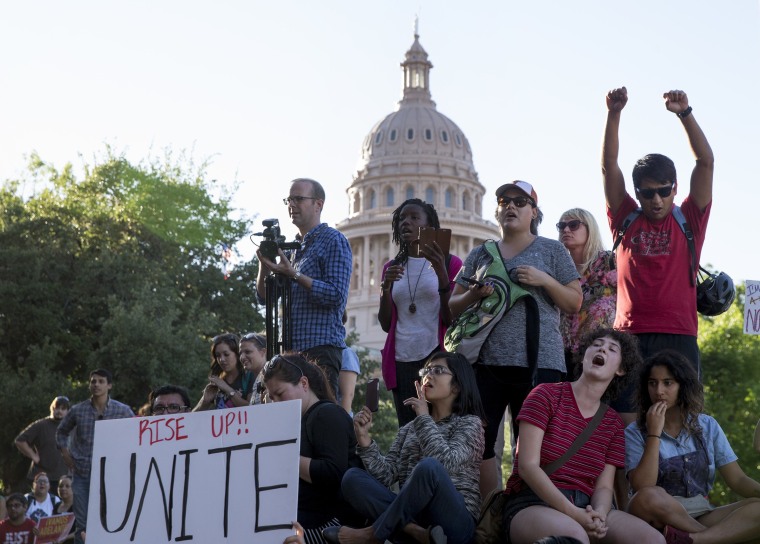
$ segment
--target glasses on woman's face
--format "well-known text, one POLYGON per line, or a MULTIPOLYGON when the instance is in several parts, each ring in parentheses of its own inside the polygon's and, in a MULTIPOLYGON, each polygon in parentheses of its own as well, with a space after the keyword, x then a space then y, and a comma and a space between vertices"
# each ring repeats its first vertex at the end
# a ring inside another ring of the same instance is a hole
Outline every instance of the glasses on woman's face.
POLYGON ((498 205, 501 207, 507 207, 511 202, 518 208, 522 208, 529 204, 534 207, 534 202, 529 198, 524 196, 512 197, 501 196, 497 200, 498 205))
POLYGON ((423 378, 429 374, 433 375, 438 376, 446 374, 454 376, 452 372, 446 367, 439 365, 434 365, 432 366, 425 367, 419 370, 419 376, 423 378))
POLYGON ((558 231, 561 232, 565 230, 565 228, 569 228, 571 232, 578 230, 581 225, 585 225, 585 223, 579 220, 575 219, 568 221, 561 221, 556 224, 558 231))
POLYGON ((670 185, 665 187, 657 188, 651 188, 643 189, 637 188, 636 192, 642 199, 650 200, 654 198, 655 194, 659 195, 662 199, 663 198, 669 197, 674 187, 674 183, 670 185))

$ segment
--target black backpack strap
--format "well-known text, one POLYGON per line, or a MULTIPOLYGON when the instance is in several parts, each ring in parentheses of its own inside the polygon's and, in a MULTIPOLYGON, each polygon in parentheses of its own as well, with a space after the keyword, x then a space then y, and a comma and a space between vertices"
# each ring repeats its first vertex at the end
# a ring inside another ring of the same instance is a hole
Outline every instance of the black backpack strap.
POLYGON ((622 241, 623 237, 627 230, 635 219, 642 213, 642 209, 639 207, 634 210, 625 218, 623 222, 620 226, 616 231, 614 237, 615 238, 613 247, 612 248, 612 253, 614 254, 617 248, 622 241))
POLYGON ((682 231, 686 237, 691 257, 691 263, 689 275, 691 285, 694 286, 698 268, 698 265, 696 257, 696 252, 693 233, 682 211, 679 206, 673 206, 672 213, 682 231))

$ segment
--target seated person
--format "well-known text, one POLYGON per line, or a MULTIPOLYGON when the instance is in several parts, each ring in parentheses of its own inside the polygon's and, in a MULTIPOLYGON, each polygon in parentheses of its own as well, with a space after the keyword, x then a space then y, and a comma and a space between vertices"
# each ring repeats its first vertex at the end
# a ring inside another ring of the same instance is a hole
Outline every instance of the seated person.
POLYGON ((291 352, 274 356, 263 368, 263 377, 269 401, 301 400, 301 418, 298 507, 297 520, 304 528, 306 541, 313 544, 322 540, 321 530, 326 527, 353 521, 353 511, 343 499, 340 490, 340 483, 347 468, 362 466, 356 454, 356 440, 350 417, 342 408, 335 403, 333 393, 322 368, 309 361, 300 353, 291 352))
POLYGON ((680 544, 757 542, 760 532, 760 484, 747 476, 740 467, 723 431, 715 419, 703 413, 703 388, 691 363, 680 352, 664 350, 647 359, 638 384, 639 409, 638 420, 626 428, 626 468, 634 494, 629 504, 629 511, 665 533, 666 542, 680 544), (710 504, 707 498, 718 470, 728 486, 740 496, 751 497, 735 503, 717 508, 710 504))
POLYGON ((662 535, 641 520, 612 507, 613 485, 616 468, 624 466, 625 445, 623 421, 614 410, 601 404, 602 399, 613 399, 640 366, 641 361, 635 336, 610 329, 599 329, 586 337, 581 346, 582 360, 576 368, 577 381, 540 384, 529 393, 519 413, 520 430, 513 470, 506 487, 508 499, 503 511, 505 537, 513 544, 533 544, 537 539, 557 535, 574 538, 583 543, 596 542, 643 544, 664 543, 662 535), (594 417, 600 408, 605 410, 603 417, 590 436, 573 455, 553 471, 544 471, 545 466, 561 458, 594 417))
POLYGON ((415 418, 401 428, 387 455, 382 455, 376 442, 370 439, 369 432, 372 422, 372 412, 365 406, 354 418, 359 453, 367 471, 352 468, 344 475, 342 486, 345 497, 360 514, 374 522, 370 527, 359 529, 347 527, 331 527, 323 531, 326 541, 338 543, 380 543, 403 531, 419 542, 448 542, 452 544, 471 542, 480 512, 479 472, 484 446, 483 412, 472 366, 461 354, 435 352, 419 371, 420 381, 416 382, 417 395, 403 402, 417 414, 415 418), (401 487, 398 495, 389 489, 395 482, 401 487))

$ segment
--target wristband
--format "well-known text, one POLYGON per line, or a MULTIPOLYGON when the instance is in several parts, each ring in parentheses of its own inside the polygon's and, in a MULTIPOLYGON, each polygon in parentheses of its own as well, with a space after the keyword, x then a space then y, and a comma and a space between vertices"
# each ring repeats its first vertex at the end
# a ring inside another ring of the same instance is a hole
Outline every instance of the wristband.
POLYGON ((450 291, 450 287, 448 285, 444 288, 439 288, 438 291, 439 294, 445 294, 449 292, 450 291))
POLYGON ((652 437, 660 439, 661 437, 661 435, 648 434, 647 437, 647 438, 652 437))
POLYGON ((676 114, 679 118, 683 119, 689 116, 692 112, 692 107, 688 106, 684 111, 676 114))

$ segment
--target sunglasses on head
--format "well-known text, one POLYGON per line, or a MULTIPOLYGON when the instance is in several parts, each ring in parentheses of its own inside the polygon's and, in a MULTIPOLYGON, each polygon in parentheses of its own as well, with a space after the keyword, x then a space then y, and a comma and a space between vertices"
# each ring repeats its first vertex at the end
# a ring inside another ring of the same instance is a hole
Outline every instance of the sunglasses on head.
POLYGON ((254 341, 261 348, 266 347, 266 341, 262 340, 262 336, 256 333, 248 333, 241 338, 241 343, 244 341, 254 341))
POLYGON ((578 230, 581 225, 585 225, 584 222, 576 219, 568 221, 561 221, 556 224, 558 231, 561 232, 567 227, 572 231, 578 230))
POLYGON ((498 206, 505 207, 512 203, 518 208, 522 208, 529 204, 534 207, 534 202, 529 198, 524 196, 512 197, 501 196, 497 200, 498 206))
POLYGON ((304 377, 304 373, 300 366, 286 358, 285 356, 279 354, 274 356, 271 360, 264 365, 263 371, 266 376, 269 372, 269 371, 274 369, 277 364, 281 361, 283 361, 287 364, 295 368, 300 373, 300 377, 304 377))
POLYGON ((671 195, 671 193, 674 187, 674 183, 670 185, 665 187, 657 188, 653 188, 643 189, 637 188, 636 193, 642 198, 648 200, 654 198, 655 194, 659 195, 661 198, 665 198, 671 195))

